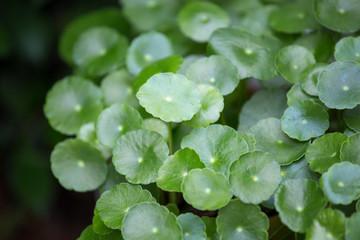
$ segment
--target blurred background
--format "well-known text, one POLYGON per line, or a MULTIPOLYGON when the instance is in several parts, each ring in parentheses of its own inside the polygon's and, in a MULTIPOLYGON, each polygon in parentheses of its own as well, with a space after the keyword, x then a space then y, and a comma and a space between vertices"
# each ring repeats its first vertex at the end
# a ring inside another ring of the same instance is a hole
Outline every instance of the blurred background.
POLYGON ((84 228, 91 223, 95 201, 93 193, 77 193, 63 189, 53 176, 50 170, 50 155, 53 145, 65 138, 50 128, 43 114, 43 106, 46 93, 55 81, 71 73, 71 69, 66 64, 60 60, 58 53, 58 40, 63 29, 71 20, 82 14, 104 6, 119 6, 116 0, 0 0, 0 85, 1 111, 0 138, 1 150, 0 173, 0 240, 34 239, 38 240, 47 239, 57 240, 76 239, 84 228))

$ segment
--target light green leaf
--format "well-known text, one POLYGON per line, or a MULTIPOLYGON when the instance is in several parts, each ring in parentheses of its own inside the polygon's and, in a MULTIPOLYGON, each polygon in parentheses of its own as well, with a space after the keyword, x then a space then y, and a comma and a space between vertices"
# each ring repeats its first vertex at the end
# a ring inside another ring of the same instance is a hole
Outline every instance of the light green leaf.
POLYGON ((260 207, 252 204, 247 204, 243 203, 239 200, 232 200, 227 206, 219 210, 217 218, 216 217, 217 228, 222 240, 240 240, 245 239, 260 240, 264 240, 268 239, 268 235, 267 231, 269 227, 269 221, 266 215, 262 213, 260 207))
POLYGON ((313 55, 310 51, 303 47, 295 45, 291 45, 281 49, 278 53, 276 57, 276 67, 280 74, 291 83, 299 83, 301 78, 301 73, 308 67, 316 63, 315 59, 313 55))
POLYGON ((174 56, 167 57, 156 61, 152 63, 143 69, 136 78, 134 84, 135 91, 137 92, 140 88, 149 78, 158 73, 171 72, 176 73, 180 68, 183 62, 182 58, 180 56, 172 55, 174 56))
POLYGON ((73 52, 73 58, 74 62, 81 71, 92 77, 97 77, 102 76, 124 65, 125 61, 125 58, 128 46, 128 41, 125 37, 121 35, 115 30, 108 27, 93 27, 81 34, 76 42, 75 41, 73 52))
POLYGON ((194 207, 200 210, 216 210, 222 207, 226 206, 232 197, 232 194, 227 180, 225 176, 210 169, 205 168, 203 169, 194 169, 189 172, 183 180, 181 187, 185 201, 194 207))
POLYGON ((301 141, 306 141, 312 138, 320 136, 324 134, 329 127, 329 116, 327 112, 323 107, 312 100, 303 100, 286 109, 283 116, 281 120, 282 129, 289 137, 294 138, 301 141))
POLYGON ((142 120, 141 116, 137 110, 131 107, 126 105, 114 104, 108 108, 104 109, 99 116, 96 123, 96 133, 100 143, 104 145, 112 148, 119 137, 128 132, 140 129, 142 128, 142 120))
POLYGON ((285 33, 301 33, 310 30, 316 29, 320 27, 313 14, 311 6, 309 6, 308 1, 298 1, 296 2, 291 2, 283 5, 279 8, 273 11, 272 12, 269 17, 269 23, 272 28, 277 31, 285 33))
POLYGON ((206 127, 215 122, 219 119, 220 115, 224 107, 224 99, 223 97, 217 88, 210 85, 200 84, 198 86, 201 98, 200 103, 200 107, 199 111, 195 114, 191 120, 185 122, 185 124, 189 126, 194 128, 199 127, 206 127))
POLYGON ((133 26, 139 31, 159 30, 160 31, 165 30, 171 27, 175 24, 175 17, 181 5, 182 1, 178 0, 174 0, 170 1, 166 0, 120 0, 120 3, 123 8, 123 12, 126 17, 133 26))
POLYGON ((338 210, 334 210, 330 208, 326 208, 328 209, 323 209, 315 219, 307 231, 306 236, 306 240, 332 239, 344 239, 345 227, 346 217, 342 212, 338 210))
POLYGON ((156 202, 149 191, 143 189, 137 185, 133 185, 126 183, 120 183, 109 190, 103 193, 97 201, 96 206, 97 211, 101 219, 107 227, 114 229, 121 229, 123 219, 125 215, 129 210, 133 206, 138 203, 145 202, 156 202))
POLYGON ((216 223, 216 218, 215 218, 204 216, 200 218, 205 224, 206 226, 206 230, 207 240, 220 240, 220 238, 219 233, 218 235, 216 228, 217 230, 216 223))
POLYGON ((338 163, 329 168, 328 172, 324 173, 320 179, 320 185, 328 199, 335 204, 340 204, 347 205, 360 197, 360 166, 349 162, 345 162, 341 163, 338 163))
POLYGON ((123 34, 127 35, 129 31, 129 26, 127 22, 123 16, 120 9, 111 7, 112 8, 104 8, 82 15, 71 22, 66 26, 60 38, 59 45, 59 53, 62 59, 69 64, 73 65, 73 47, 78 38, 82 33, 91 28, 94 27, 106 26, 115 29, 119 32, 123 34))
POLYGON ((95 208, 94 212, 94 216, 92 220, 93 229, 94 233, 101 235, 106 235, 112 232, 114 230, 112 229, 107 227, 101 219, 96 208, 95 208))
POLYGON ((301 158, 304 154, 308 145, 308 142, 301 142, 291 139, 282 131, 281 126, 280 120, 275 118, 268 118, 260 121, 250 129, 250 133, 254 134, 256 142, 256 150, 261 151, 268 152, 275 156, 275 160, 281 165, 287 165, 301 158))
POLYGON ((185 57, 184 58, 183 62, 180 69, 176 72, 180 74, 186 75, 187 70, 192 64, 198 60, 203 58, 205 57, 204 55, 196 54, 191 54, 185 57))
POLYGON ((255 138, 253 134, 249 132, 245 132, 237 131, 239 137, 244 139, 248 146, 248 150, 249 152, 254 151, 256 146, 256 142, 255 138))
POLYGON ((91 191, 96 189, 105 181, 107 173, 106 161, 102 154, 99 150, 89 143, 79 139, 68 139, 57 144, 51 154, 50 161, 51 159, 51 168, 54 175, 59 181, 62 186, 67 189, 82 192, 91 191))
POLYGON ((181 192, 181 184, 185 176, 187 176, 191 169, 202 168, 206 166, 200 161, 199 157, 194 150, 187 148, 178 150, 173 156, 170 156, 160 168, 158 173, 158 177, 156 181, 158 187, 166 191, 170 191, 181 192))
POLYGON ((187 70, 186 75, 189 80, 193 81, 198 84, 208 84, 218 88, 223 95, 227 95, 234 91, 237 86, 239 82, 238 74, 237 69, 229 60, 222 56, 214 55, 207 58, 202 58, 193 63, 189 66, 187 70))
POLYGON ((256 92, 243 106, 239 115, 239 121, 238 130, 246 131, 260 120, 271 117, 281 118, 286 108, 287 108, 285 91, 280 89, 274 90, 261 90, 256 92))
POLYGON ((287 93, 287 105, 290 107, 301 101, 305 100, 309 100, 311 99, 319 103, 322 103, 319 100, 305 93, 301 88, 300 84, 299 83, 295 83, 287 93))
POLYGON ((348 240, 357 240, 360 235, 360 227, 359 229, 360 221, 360 212, 356 212, 358 213, 354 213, 348 220, 347 218, 345 229, 345 239, 348 240))
POLYGON ((124 218, 122 228, 121 228, 124 239, 129 240, 168 240, 171 235, 171 240, 182 240, 182 235, 181 228, 174 214, 170 212, 167 208, 156 203, 145 202, 137 204, 130 208, 130 209, 124 218))
POLYGON ((164 34, 156 32, 147 32, 149 33, 144 33, 135 38, 131 43, 130 47, 129 47, 126 59, 126 65, 130 73, 136 76, 140 73, 142 69, 154 62, 161 59, 173 55, 173 50, 170 42, 164 34))
POLYGON ((360 165, 360 133, 356 133, 348 138, 348 140, 343 143, 341 147, 340 153, 340 157, 341 161, 347 161, 360 165))
POLYGON ((104 100, 106 106, 110 106, 116 103, 130 105, 133 107, 137 107, 139 106, 137 98, 135 96, 132 86, 133 80, 125 69, 122 69, 109 74, 102 80, 101 85, 101 89, 104 100))
POLYGON ((159 169, 168 156, 169 150, 167 145, 161 136, 154 132, 141 129, 142 130, 132 131, 123 135, 117 140, 113 150, 113 158, 112 160, 116 170, 120 173, 126 176, 127 181, 134 184, 148 184, 156 181, 159 169))
POLYGON ((340 149, 343 143, 343 142, 347 140, 347 136, 341 133, 328 133, 314 140, 307 149, 305 157, 309 163, 310 169, 316 172, 323 173, 328 171, 328 170, 333 164, 341 162, 340 155, 340 149))
POLYGON ((101 92, 99 88, 91 82, 83 78, 75 76, 70 76, 58 81, 50 90, 47 94, 44 108, 44 112, 51 126, 56 130, 64 134, 71 135, 77 133, 82 125, 90 122, 94 122, 101 111, 103 106, 102 105, 101 92))
POLYGON ((331 64, 323 71, 321 73, 318 78, 318 85, 319 97, 322 102, 329 108, 343 109, 351 109, 360 103, 360 81, 358 81, 360 74, 360 65, 354 62, 347 61, 345 62, 335 62, 331 64))
POLYGON ((327 65, 322 63, 318 63, 318 64, 311 65, 309 66, 302 72, 300 81, 300 85, 302 89, 303 90, 308 94, 312 96, 318 96, 318 91, 317 87, 318 79, 319 74, 325 69, 327 65))
POLYGON ((293 231, 296 232, 304 233, 321 210, 326 206, 327 202, 321 190, 315 181, 307 179, 296 179, 292 180, 288 180, 281 184, 275 196, 275 203, 276 209, 279 213, 280 218, 283 223, 293 231))
POLYGON ((344 111, 343 116, 345 122, 347 126, 356 132, 360 132, 360 106, 358 106, 352 109, 347 109, 344 111))
POLYGON ((276 38, 268 36, 256 36, 237 29, 229 28, 223 28, 215 31, 210 38, 208 47, 210 51, 228 58, 237 68, 239 77, 241 79, 252 77, 262 80, 268 80, 272 79, 278 75, 275 65, 275 58, 277 53, 281 47, 281 42, 276 38))
POLYGON ((219 28, 227 27, 230 23, 230 18, 228 15, 223 9, 212 3, 206 2, 192 2, 182 8, 178 16, 178 23, 183 33, 190 38, 195 41, 200 42, 206 42, 214 31, 219 28))
POLYGON ((355 32, 356 30, 360 29, 360 2, 357 0, 339 0, 335 1, 331 0, 314 0, 314 12, 317 19, 321 24, 330 29, 335 31, 347 33, 355 32))
POLYGON ((136 95, 140 102, 140 105, 144 107, 146 111, 166 122, 179 122, 191 119, 200 107, 200 93, 196 84, 190 81, 183 75, 170 73, 161 73, 153 76, 142 86, 136 95))
POLYGON ((199 156, 201 161, 205 164, 205 166, 223 174, 227 174, 228 169, 232 162, 238 159, 240 155, 245 154, 248 150, 248 146, 246 142, 243 138, 239 137, 236 131, 230 127, 216 124, 210 126, 206 128, 199 128, 193 129, 189 135, 183 138, 181 145, 182 148, 188 147, 189 148, 194 149, 199 156))
POLYGON ((207 239, 206 232, 206 227, 202 220, 197 216, 191 213, 186 213, 178 216, 178 221, 181 227, 182 231, 183 240, 205 240, 207 239))
POLYGON ((167 125, 162 121, 158 119, 154 118, 148 118, 143 120, 143 129, 156 132, 162 136, 165 141, 168 139, 169 133, 167 125))
POLYGON ((273 156, 268 153, 256 151, 242 155, 239 159, 232 163, 230 168, 229 181, 233 194, 238 197, 245 203, 249 203, 258 204, 270 198, 277 188, 281 178, 279 164, 275 161, 273 156))
POLYGON ((350 37, 345 37, 341 39, 337 43, 335 47, 335 51, 334 55, 336 60, 339 61, 345 61, 349 60, 350 61, 354 61, 360 63, 360 37, 354 37, 348 36, 350 37))

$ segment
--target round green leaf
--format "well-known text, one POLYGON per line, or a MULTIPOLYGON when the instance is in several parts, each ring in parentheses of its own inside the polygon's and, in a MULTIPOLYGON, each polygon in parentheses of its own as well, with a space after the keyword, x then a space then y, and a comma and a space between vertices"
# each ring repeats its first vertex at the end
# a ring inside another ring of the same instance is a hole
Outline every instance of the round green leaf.
POLYGON ((168 139, 169 135, 169 133, 167 125, 162 121, 158 119, 154 118, 148 118, 143 120, 143 129, 150 130, 148 131, 153 131, 158 133, 162 136, 165 141, 168 139))
POLYGON ((287 93, 287 105, 290 107, 303 100, 307 100, 312 99, 317 102, 320 103, 322 103, 321 102, 313 97, 310 96, 303 91, 299 83, 295 83, 287 93))
POLYGON ((252 77, 262 80, 269 80, 275 78, 278 74, 275 65, 275 58, 277 53, 281 47, 281 42, 276 38, 268 36, 256 36, 237 29, 229 28, 223 28, 215 31, 212 35, 209 41, 209 50, 215 53, 223 56, 227 58, 237 67, 239 78, 242 79, 252 77))
POLYGON ((153 76, 142 86, 136 95, 140 102, 140 105, 144 107, 147 111, 155 117, 157 117, 166 122, 179 122, 191 119, 200 107, 200 101, 201 99, 199 90, 195 83, 189 81, 184 75, 169 73, 161 73, 153 76))
POLYGON ((191 120, 185 122, 185 124, 194 128, 199 127, 206 127, 215 122, 219 119, 220 113, 224 107, 224 99, 223 97, 217 88, 210 85, 200 84, 198 86, 200 93, 201 100, 200 101, 200 107, 199 111, 195 114, 191 120))
POLYGON ((270 198, 277 188, 281 178, 279 165, 269 153, 254 151, 240 156, 239 160, 233 162, 230 168, 229 181, 233 194, 238 197, 245 203, 249 203, 258 204, 270 198))
POLYGON ((358 213, 354 213, 348 220, 347 218, 345 229, 345 239, 348 240, 356 240, 359 238, 360 234, 360 227, 359 229, 360 221, 360 212, 356 212, 358 213))
POLYGON ((206 42, 210 37, 210 36, 216 29, 226 27, 230 24, 230 18, 226 12, 215 4, 207 2, 192 2, 182 8, 178 16, 178 23, 182 32, 187 36, 193 40, 199 42, 206 42))
POLYGON ((96 123, 96 133, 100 143, 104 145, 112 148, 119 137, 128 132, 142 128, 142 120, 141 116, 136 109, 133 108, 126 105, 115 104, 110 107, 103 110, 99 116, 96 123))
POLYGON ((305 47, 311 52, 313 53, 315 58, 317 62, 329 62, 329 61, 333 56, 333 52, 335 43, 334 38, 332 32, 324 30, 319 30, 310 33, 304 34, 301 37, 297 38, 294 44, 297 45, 305 47))
POLYGON ((360 103, 360 81, 358 81, 360 74, 360 65, 354 62, 347 61, 345 62, 335 62, 331 64, 323 71, 321 73, 318 78, 318 85, 319 97, 322 102, 329 108, 343 109, 351 109, 360 103))
POLYGON ((238 136, 237 132, 233 129, 227 126, 215 124, 210 126, 206 128, 197 128, 192 130, 190 134, 182 139, 181 146, 183 148, 187 147, 195 150, 206 167, 222 173, 227 174, 228 169, 232 162, 238 159, 240 155, 245 154, 248 150, 248 146, 246 142, 243 138, 238 136))
POLYGON ((113 239, 121 240, 123 239, 120 231, 113 231, 110 233, 105 235, 101 235, 94 232, 94 226, 91 225, 82 231, 81 236, 76 240, 115 240, 113 239))
POLYGON ((299 1, 294 3, 288 3, 283 5, 279 8, 271 12, 269 19, 269 23, 272 28, 277 31, 287 33, 301 33, 308 30, 313 30, 319 28, 319 25, 313 15, 312 8, 306 3, 310 1, 299 1))
POLYGON ((268 235, 267 230, 269 227, 269 221, 266 215, 262 213, 260 207, 255 205, 242 203, 240 200, 232 200, 227 206, 219 210, 218 215, 216 219, 217 226, 217 230, 223 240, 238 240, 245 239, 260 240, 264 240, 268 239, 268 235))
POLYGON ((184 148, 177 151, 174 155, 169 157, 161 167, 158 173, 158 177, 156 181, 158 187, 166 191, 170 191, 181 192, 181 183, 185 176, 187 176, 190 170, 198 168, 205 168, 204 164, 200 161, 199 157, 194 150, 188 148, 184 148))
POLYGON ((360 166, 349 162, 344 162, 342 163, 338 163, 329 168, 328 172, 324 173, 320 179, 320 185, 328 199, 335 204, 341 204, 345 205, 349 204, 360 197, 360 166))
POLYGON ((78 38, 82 33, 91 28, 94 27, 106 26, 115 29, 121 33, 127 35, 129 31, 129 26, 127 22, 123 16, 119 8, 104 8, 99 10, 98 10, 82 15, 74 20, 67 25, 60 38, 59 45, 59 51, 61 58, 69 64, 73 64, 73 47, 78 38))
MULTIPOLYGON (((141 130, 132 132, 124 135, 118 139, 114 147, 113 156, 113 161, 118 175, 123 176, 128 181, 132 183, 136 183, 148 184, 151 182, 155 182, 157 175, 157 171, 168 156, 168 148, 162 137, 156 132, 145 130, 141 130), (125 176, 119 174, 119 173, 127 175, 125 176)), ((144 185, 144 187, 153 193, 153 188, 157 195, 157 189, 155 183, 148 186, 144 185)))
POLYGON ((281 127, 281 123, 279 119, 273 118, 268 118, 260 121, 249 130, 255 136, 256 144, 256 150, 261 151, 268 152, 275 156, 275 160, 281 165, 287 165, 301 158, 304 154, 308 145, 308 142, 299 142, 295 140, 291 139, 282 131, 281 127))
POLYGON ((203 169, 194 169, 190 171, 188 175, 186 175, 182 182, 181 187, 185 201, 190 204, 194 207, 200 210, 216 210, 225 206, 226 206, 232 197, 232 194, 227 180, 225 176, 210 169, 205 168, 203 169))
POLYGON ((149 32, 140 35, 133 40, 128 50, 126 60, 126 64, 129 72, 134 75, 138 75, 142 69, 149 65, 153 62, 169 56, 173 54, 172 46, 170 42, 164 34, 156 32, 149 32))
POLYGON ((121 229, 123 219, 125 215, 133 205, 143 202, 156 202, 149 191, 143 189, 138 185, 133 185, 126 183, 120 183, 109 190, 103 193, 97 201, 96 206, 97 211, 101 219, 107 227, 114 229, 121 229))
POLYGON ((286 96, 285 91, 280 89, 274 90, 261 90, 256 92, 250 99, 250 100, 245 103, 242 108, 239 117, 239 122, 238 129, 241 130, 246 131, 260 120, 271 117, 281 118, 284 112, 287 107, 286 102, 286 96))
POLYGON ((307 149, 305 157, 309 165, 311 170, 316 172, 323 173, 328 171, 328 170, 333 164, 341 162, 340 155, 340 149, 343 142, 347 140, 347 136, 341 133, 328 133, 314 140, 307 149))
POLYGON ((221 94, 226 95, 230 94, 237 86, 239 82, 238 74, 237 69, 229 60, 222 56, 214 55, 207 58, 202 58, 193 63, 188 67, 186 75, 189 80, 193 81, 198 84, 208 84, 214 86, 220 90, 221 94))
POLYGON ((346 109, 344 112, 343 117, 345 122, 347 126, 356 132, 360 132, 360 106, 358 106, 352 109, 346 109))
POLYGON ((112 229, 107 227, 101 219, 96 208, 95 208, 94 212, 94 216, 92 220, 93 230, 96 234, 105 235, 106 235, 112 232, 114 230, 112 229))
POLYGON ((204 55, 196 54, 191 54, 185 57, 183 62, 180 68, 177 72, 177 73, 181 74, 186 75, 187 70, 192 64, 198 60, 203 58, 205 57, 204 55))
POLYGON ((300 85, 302 89, 303 90, 308 94, 312 96, 318 96, 318 91, 317 87, 318 79, 319 74, 325 69, 327 65, 322 63, 318 63, 318 64, 311 65, 309 66, 302 72, 300 81, 300 85))
POLYGON ((293 231, 296 232, 304 233, 311 224, 314 218, 317 216, 321 209, 325 207, 327 203, 323 193, 315 181, 307 179, 295 179, 293 180, 288 180, 281 184, 275 196, 275 205, 276 209, 279 213, 280 218, 283 223, 293 231))
POLYGON ((220 240, 220 237, 218 233, 217 234, 216 218, 204 216, 200 219, 205 223, 206 227, 206 230, 207 240, 220 240))
POLYGON ((332 239, 344 239, 345 227, 346 217, 342 212, 338 210, 334 210, 330 208, 326 208, 328 209, 323 209, 315 219, 307 231, 306 236, 306 240, 332 239))
POLYGON ((133 79, 129 75, 126 70, 123 69, 118 71, 111 73, 104 78, 101 83, 101 89, 105 104, 105 105, 110 106, 115 103, 125 104, 130 105, 134 107, 138 107, 138 101, 136 97, 132 88, 133 79))
POLYGON ((123 11, 125 16, 137 30, 141 31, 158 30, 162 31, 167 29, 175 24, 175 17, 180 7, 182 1, 178 0, 174 0, 170 1, 166 0, 120 0, 121 6, 123 6, 123 11))
POLYGON ((350 61, 354 61, 360 63, 360 37, 354 37, 348 36, 350 37, 345 37, 341 39, 340 40, 336 45, 335 47, 335 51, 334 55, 336 60, 339 61, 345 61, 349 60, 350 61))
POLYGON ((255 150, 256 142, 255 138, 253 134, 249 132, 243 132, 239 131, 237 132, 239 136, 239 137, 244 139, 248 146, 248 151, 250 152, 255 150))
POLYGON ((136 78, 134 84, 135 91, 137 92, 140 88, 149 78, 158 73, 169 72, 171 72, 176 73, 180 68, 183 62, 182 58, 179 56, 174 55, 174 56, 167 57, 156 61, 152 63, 143 69, 136 78))
POLYGON ((178 216, 178 221, 181 227, 182 231, 183 240, 205 240, 207 239, 206 232, 206 227, 205 225, 199 217, 191 213, 185 213, 187 214, 182 214, 178 216))
POLYGON ((102 154, 99 150, 89 143, 79 139, 68 139, 56 145, 50 157, 51 163, 51 168, 54 175, 59 181, 62 186, 67 189, 82 192, 91 191, 96 189, 105 181, 107 173, 106 161, 102 154))
POLYGON ((102 76, 124 65, 128 42, 126 38, 118 33, 116 30, 106 27, 94 27, 81 34, 74 45, 73 54, 73 59, 76 65, 84 72, 88 75, 95 77, 102 76))
POLYGON ((126 176, 126 178, 130 183, 137 184, 148 184, 156 181, 159 169, 168 156, 169 150, 167 145, 161 136, 154 132, 141 129, 140 130, 128 132, 120 137, 116 142, 113 151, 113 158, 112 160, 116 170, 120 173, 126 176))
POLYGON ((75 76, 67 77, 57 82, 48 93, 46 97, 46 102, 44 108, 44 112, 51 126, 56 130, 64 134, 71 135, 77 133, 82 125, 90 122, 94 122, 101 111, 103 106, 102 105, 101 92, 99 88, 91 82, 83 78, 75 76))
POLYGON ((120 174, 116 171, 114 166, 112 162, 108 162, 107 166, 108 170, 107 178, 106 179, 104 183, 99 187, 99 194, 101 194, 107 190, 111 189, 111 188, 120 183, 125 182, 126 182, 125 176, 124 176, 120 174))
POLYGON ((317 19, 321 24, 330 29, 335 31, 349 33, 354 32, 360 28, 360 2, 357 0, 339 0, 335 1, 331 0, 314 0, 314 9, 315 15, 317 19))
POLYGON ((341 147, 340 153, 340 157, 341 161, 347 161, 360 165, 360 132, 349 137, 347 141, 345 141, 341 147))
POLYGON ((156 203, 145 202, 137 204, 130 208, 130 209, 124 218, 122 228, 121 228, 124 239, 129 240, 168 240, 170 236, 172 240, 182 240, 182 235, 181 228, 174 214, 170 212, 167 208, 156 203))
POLYGON ((280 74, 291 83, 299 83, 301 78, 301 73, 308 67, 316 63, 315 59, 313 55, 310 51, 303 47, 295 45, 291 45, 281 49, 278 53, 276 57, 276 67, 280 74))
POLYGON ((285 110, 284 115, 281 120, 282 128, 283 130, 289 137, 297 139, 301 141, 306 141, 314 137, 322 136, 329 127, 329 116, 327 112, 321 105, 316 103, 312 100, 304 100, 297 103, 291 107, 289 107, 285 110))

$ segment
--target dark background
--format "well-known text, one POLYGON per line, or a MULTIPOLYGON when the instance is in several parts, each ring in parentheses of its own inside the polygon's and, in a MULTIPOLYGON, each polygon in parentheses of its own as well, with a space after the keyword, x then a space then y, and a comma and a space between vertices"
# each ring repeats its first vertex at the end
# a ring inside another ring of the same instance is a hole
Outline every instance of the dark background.
POLYGON ((63 189, 51 173, 49 159, 53 146, 64 138, 50 128, 43 114, 43 106, 46 93, 55 81, 71 73, 71 69, 60 60, 58 53, 58 42, 60 35, 66 24, 79 15, 106 6, 119 6, 117 0, 0 0, 0 98, 1 107, 0 140, 1 149, 0 172, 0 240, 22 239, 29 240, 35 239, 58 240, 76 239, 87 225, 91 224, 92 214, 95 202, 94 193, 77 193, 63 189))

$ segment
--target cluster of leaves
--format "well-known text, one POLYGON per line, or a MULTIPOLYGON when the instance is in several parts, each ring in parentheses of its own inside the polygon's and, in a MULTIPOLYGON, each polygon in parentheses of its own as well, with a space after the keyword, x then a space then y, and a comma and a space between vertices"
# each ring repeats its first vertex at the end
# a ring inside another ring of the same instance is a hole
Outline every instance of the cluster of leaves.
POLYGON ((360 212, 356 212, 360 206, 360 141, 360 37, 355 36, 360 27, 360 2, 356 0, 283 0, 243 1, 121 0, 122 10, 114 8, 102 9, 80 17, 67 26, 60 41, 60 53, 63 59, 74 68, 74 74, 58 81, 48 93, 44 110, 51 126, 56 130, 72 137, 56 145, 51 156, 52 172, 64 188, 81 192, 98 190, 101 195, 96 204, 92 225, 85 229, 79 239, 158 239, 268 239, 269 218, 262 210, 278 214, 282 223, 295 233, 306 234, 306 239, 359 239, 360 212), (237 130, 226 124, 224 109, 232 111, 240 111, 237 130), (248 100, 247 85, 259 83, 260 89, 248 100), (214 217, 198 216, 190 212, 184 213, 190 209, 206 211, 214 217), (180 214, 176 203, 181 203, 180 214))

